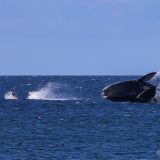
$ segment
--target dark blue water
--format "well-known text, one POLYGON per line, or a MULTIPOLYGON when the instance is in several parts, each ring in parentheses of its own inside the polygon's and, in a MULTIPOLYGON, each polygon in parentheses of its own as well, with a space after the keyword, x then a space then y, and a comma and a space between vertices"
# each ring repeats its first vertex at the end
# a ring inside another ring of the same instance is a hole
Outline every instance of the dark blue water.
POLYGON ((119 81, 138 78, 134 77, 88 76, 73 77, 75 76, 55 76, 37 77, 23 76, 21 77, 0 77, 0 150, 0 159, 5 160, 152 160, 158 159, 158 157, 160 146, 160 104, 117 103, 106 101, 101 99, 101 90, 107 85, 119 81), (54 90, 53 90, 55 97, 63 99, 50 101, 42 100, 34 100, 26 99, 29 91, 34 91, 39 90, 45 86, 48 82, 52 82, 54 90), (4 94, 10 90, 15 92, 19 98, 18 100, 4 100, 4 94))

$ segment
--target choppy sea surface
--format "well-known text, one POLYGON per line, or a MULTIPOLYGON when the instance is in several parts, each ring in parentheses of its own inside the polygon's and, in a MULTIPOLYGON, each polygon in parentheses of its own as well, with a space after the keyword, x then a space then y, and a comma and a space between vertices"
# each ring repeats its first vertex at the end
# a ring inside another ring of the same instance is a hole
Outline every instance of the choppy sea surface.
POLYGON ((160 156, 160 104, 117 103, 101 99, 101 90, 106 86, 113 83, 125 80, 136 79, 136 76, 1 76, 0 79, 0 159, 5 160, 157 160, 160 156), (11 91, 17 94, 18 99, 13 99, 8 95, 11 91))

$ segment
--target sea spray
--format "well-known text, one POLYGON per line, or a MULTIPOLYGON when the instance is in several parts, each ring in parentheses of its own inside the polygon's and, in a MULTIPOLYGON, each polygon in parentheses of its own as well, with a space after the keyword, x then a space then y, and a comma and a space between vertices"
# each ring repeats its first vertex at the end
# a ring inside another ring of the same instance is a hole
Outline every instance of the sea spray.
POLYGON ((9 100, 10 99, 18 99, 15 93, 14 93, 10 91, 8 92, 4 95, 4 99, 8 100, 7 99, 9 100))
POLYGON ((54 92, 53 83, 49 82, 48 84, 47 82, 47 85, 40 89, 36 91, 33 91, 29 92, 27 99, 32 99, 39 100, 37 99, 42 100, 49 100, 57 98, 56 97, 54 94, 54 92))
POLYGON ((148 82, 150 83, 156 87, 156 92, 155 96, 152 101, 154 103, 160 103, 160 72, 156 72, 158 73, 148 82))
POLYGON ((48 82, 47 85, 46 85, 38 90, 34 91, 30 91, 28 94, 28 95, 27 99, 38 100, 76 100, 79 98, 74 98, 76 97, 70 95, 66 93, 65 94, 65 86, 63 85, 61 86, 60 84, 51 82, 48 82), (64 88, 62 88, 63 86, 64 88))

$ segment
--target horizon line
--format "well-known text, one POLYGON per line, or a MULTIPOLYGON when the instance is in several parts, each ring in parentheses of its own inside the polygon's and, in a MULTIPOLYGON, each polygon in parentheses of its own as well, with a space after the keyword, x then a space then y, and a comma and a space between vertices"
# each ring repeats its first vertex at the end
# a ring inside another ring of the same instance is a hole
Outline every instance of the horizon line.
POLYGON ((0 76, 141 76, 144 74, 36 74, 38 75, 34 74, 14 74, 16 75, 12 74, 3 74, 1 75, 0 73, 0 76))

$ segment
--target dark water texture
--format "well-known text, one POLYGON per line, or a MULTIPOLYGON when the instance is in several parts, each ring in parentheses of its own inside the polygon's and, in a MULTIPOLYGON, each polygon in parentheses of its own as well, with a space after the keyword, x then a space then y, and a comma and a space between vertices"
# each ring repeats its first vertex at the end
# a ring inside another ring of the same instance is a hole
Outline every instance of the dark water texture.
POLYGON ((27 76, 15 77, 0 77, 0 132, 0 159, 5 160, 152 160, 159 159, 157 154, 160 147, 160 104, 116 103, 108 101, 102 100, 100 95, 102 88, 109 84, 119 81, 138 78, 137 77, 99 76, 55 76, 35 77, 27 76), (34 100, 25 100, 29 91, 40 89, 49 82, 58 83, 60 87, 55 94, 60 94, 70 97, 75 97, 79 99, 75 100, 69 100, 62 101, 56 100, 52 101, 34 100), (3 98, 5 93, 10 90, 11 90, 17 93, 19 100, 4 100, 3 98))

